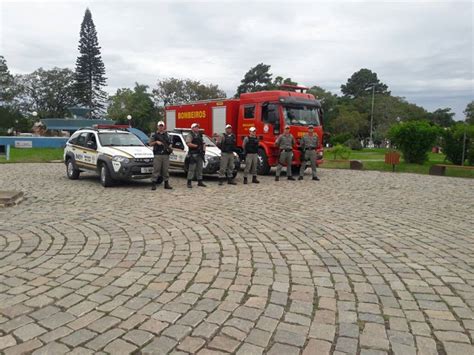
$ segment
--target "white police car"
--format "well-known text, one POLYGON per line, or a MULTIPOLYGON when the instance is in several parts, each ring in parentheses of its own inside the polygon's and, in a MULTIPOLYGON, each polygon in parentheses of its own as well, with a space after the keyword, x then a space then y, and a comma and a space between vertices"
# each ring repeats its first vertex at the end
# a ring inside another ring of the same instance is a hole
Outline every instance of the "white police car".
POLYGON ((154 156, 152 150, 148 147, 135 135, 126 130, 127 126, 115 125, 98 125, 97 127, 80 129, 73 134, 67 142, 64 151, 64 159, 67 169, 67 175, 69 179, 78 179, 81 171, 96 171, 100 176, 100 182, 105 187, 112 186, 115 180, 125 180, 150 178, 153 170, 153 162, 154 156))
MULTIPOLYGON (((186 137, 191 131, 190 129, 177 129, 168 132, 173 150, 173 152, 170 156, 170 168, 180 170, 187 173, 186 157, 188 153, 189 149, 185 141, 186 137)), ((220 162, 221 150, 216 145, 208 136, 203 134, 203 139, 206 146, 205 159, 203 166, 203 174, 208 175, 216 174, 219 170, 220 166, 220 162)), ((234 152, 235 158, 234 170, 233 173, 235 178, 240 167, 240 161, 238 155, 234 152)))

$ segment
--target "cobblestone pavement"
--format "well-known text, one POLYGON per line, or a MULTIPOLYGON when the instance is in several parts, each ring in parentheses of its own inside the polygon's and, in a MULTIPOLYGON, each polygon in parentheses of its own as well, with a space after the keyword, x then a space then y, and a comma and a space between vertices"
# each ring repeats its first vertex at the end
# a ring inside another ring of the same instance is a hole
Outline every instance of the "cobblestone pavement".
POLYGON ((214 178, 206 189, 186 189, 183 175, 172 175, 173 192, 161 188, 154 192, 143 182, 124 184, 108 189, 101 188, 97 177, 86 175, 77 181, 67 180, 63 164, 0 164, 0 190, 17 189, 25 191, 27 200, 15 207, 0 209, 0 351, 10 355, 28 351, 37 354, 127 353, 270 354, 474 354, 474 180, 414 175, 320 169, 321 182, 309 181, 309 171, 305 181, 273 181, 273 177, 262 177, 259 185, 218 186, 214 178))

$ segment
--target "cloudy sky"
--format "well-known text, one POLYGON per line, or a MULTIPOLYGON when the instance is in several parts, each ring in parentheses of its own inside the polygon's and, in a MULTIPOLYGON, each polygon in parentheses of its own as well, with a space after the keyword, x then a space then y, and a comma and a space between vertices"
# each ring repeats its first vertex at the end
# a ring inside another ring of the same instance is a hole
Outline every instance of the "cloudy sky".
POLYGON ((90 7, 97 30, 108 79, 108 92, 113 93, 119 87, 133 87, 135 82, 144 83, 153 87, 158 79, 167 77, 190 78, 219 85, 229 95, 233 95, 242 77, 249 68, 261 62, 271 65, 272 74, 287 77, 307 86, 317 85, 336 93, 352 74, 361 68, 368 68, 377 73, 381 81, 388 85, 393 95, 401 96, 431 111, 438 108, 451 107, 456 113, 456 119, 464 119, 462 111, 474 97, 473 63, 474 59, 473 28, 474 16, 472 1, 278 1, 231 1, 161 1, 157 0, 45 1, 0 0, 0 54, 4 55, 12 73, 28 73, 38 68, 67 67, 74 68, 81 22, 86 8, 90 7))

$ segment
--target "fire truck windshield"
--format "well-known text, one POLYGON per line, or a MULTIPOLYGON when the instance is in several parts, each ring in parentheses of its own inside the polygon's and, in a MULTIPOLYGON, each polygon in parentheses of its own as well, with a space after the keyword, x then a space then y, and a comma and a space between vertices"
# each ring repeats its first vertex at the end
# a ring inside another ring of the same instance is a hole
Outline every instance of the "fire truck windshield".
POLYGON ((313 106, 297 105, 292 105, 290 106, 283 106, 283 111, 285 122, 285 124, 292 125, 296 125, 305 126, 309 125, 320 126, 320 121, 319 116, 317 108, 313 106))

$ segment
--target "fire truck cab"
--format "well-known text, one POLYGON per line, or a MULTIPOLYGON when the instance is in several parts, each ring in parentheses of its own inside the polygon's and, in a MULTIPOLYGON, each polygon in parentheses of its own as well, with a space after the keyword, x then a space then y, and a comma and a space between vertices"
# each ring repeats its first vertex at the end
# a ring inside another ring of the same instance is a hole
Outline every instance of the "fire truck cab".
POLYGON ((231 125, 237 138, 238 154, 243 155, 242 145, 243 140, 249 133, 249 128, 254 126, 260 141, 258 174, 268 174, 272 166, 278 165, 279 150, 275 145, 276 138, 283 132, 284 126, 289 125, 291 134, 295 137, 297 144, 294 148, 294 156, 292 165, 300 166, 301 153, 298 148, 300 139, 307 131, 309 125, 313 125, 315 133, 319 136, 318 159, 318 164, 322 163, 323 153, 322 139, 323 135, 321 103, 314 96, 303 92, 307 88, 286 85, 284 90, 261 91, 241 94, 240 98, 208 100, 166 107, 166 118, 168 131, 175 128, 189 128, 193 122, 197 122, 207 135, 215 138, 223 133, 227 124, 231 125))

